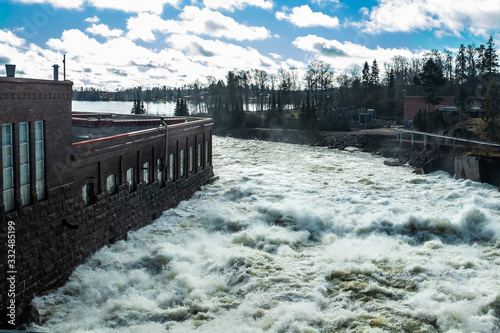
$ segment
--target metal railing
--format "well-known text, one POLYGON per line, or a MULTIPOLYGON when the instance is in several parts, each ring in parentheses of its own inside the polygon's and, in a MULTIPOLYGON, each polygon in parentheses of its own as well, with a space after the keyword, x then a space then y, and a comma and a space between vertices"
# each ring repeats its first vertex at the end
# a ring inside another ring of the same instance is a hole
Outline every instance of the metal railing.
POLYGON ((489 142, 476 140, 472 140, 444 135, 434 134, 423 132, 410 130, 406 130, 401 128, 397 128, 397 132, 396 139, 402 143, 403 139, 403 133, 407 133, 411 134, 411 142, 413 146, 414 140, 414 135, 422 135, 424 138, 424 147, 427 143, 427 137, 432 137, 437 139, 438 147, 440 143, 440 139, 449 140, 453 141, 453 145, 455 148, 455 143, 456 141, 469 143, 472 144, 485 145, 495 147, 500 147, 500 144, 489 142))

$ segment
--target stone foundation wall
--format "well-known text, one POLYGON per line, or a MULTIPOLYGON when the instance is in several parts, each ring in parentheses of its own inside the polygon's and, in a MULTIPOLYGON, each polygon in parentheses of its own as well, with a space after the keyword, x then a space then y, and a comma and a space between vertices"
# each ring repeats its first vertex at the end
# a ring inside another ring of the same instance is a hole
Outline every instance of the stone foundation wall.
POLYGON ((465 155, 455 158, 455 178, 458 179, 462 178, 480 182, 487 183, 497 186, 500 186, 500 160, 491 158, 465 155))
MULTIPOLYGON (((41 295, 65 282, 73 270, 97 250, 118 240, 126 238, 129 231, 138 229, 149 224, 161 215, 164 210, 174 207, 180 202, 187 199, 202 186, 208 183, 213 174, 212 165, 185 179, 162 184, 155 182, 149 184, 139 183, 133 192, 129 192, 127 184, 120 185, 116 194, 110 194, 105 191, 97 196, 97 202, 87 207, 80 197, 75 198, 74 183, 69 183, 50 190, 48 199, 6 215, 1 224, 0 236, 2 249, 1 253, 7 253, 7 235, 8 221, 15 222, 16 286, 15 294, 17 317, 24 306, 28 304, 34 295, 41 295)), ((0 288, 2 310, 0 320, 0 327, 13 328, 7 324, 9 282, 3 277, 0 288)), ((0 266, 3 276, 5 272, 14 270, 6 266, 6 261, 3 257, 0 266)))

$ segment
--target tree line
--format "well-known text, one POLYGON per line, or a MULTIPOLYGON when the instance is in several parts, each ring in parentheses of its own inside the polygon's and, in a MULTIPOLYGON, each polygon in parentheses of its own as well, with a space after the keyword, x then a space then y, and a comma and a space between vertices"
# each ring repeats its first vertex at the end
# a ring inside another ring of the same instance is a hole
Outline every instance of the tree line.
MULTIPOLYGON (((345 129, 349 122, 341 110, 374 109, 376 118, 402 118, 404 96, 422 96, 428 104, 437 104, 441 96, 453 96, 462 119, 471 102, 479 100, 483 103, 487 125, 494 128, 498 105, 497 101, 491 101, 498 93, 498 74, 499 60, 492 36, 485 45, 460 45, 458 52, 432 50, 420 57, 410 59, 400 56, 393 57, 391 61, 380 65, 376 59, 344 73, 335 73, 332 64, 318 60, 310 62, 304 77, 300 78, 296 69, 280 69, 276 74, 257 69, 228 72, 224 79, 209 77, 206 85, 197 81, 192 84, 174 88, 160 87, 146 88, 138 87, 110 92, 103 92, 93 88, 74 90, 74 98, 86 100, 133 100, 139 98, 145 102, 171 100, 189 102, 189 110, 181 110, 191 113, 209 113, 217 126, 233 128, 258 125, 257 113, 265 126, 287 126, 287 111, 295 110, 298 115, 298 122, 303 129, 345 129), (250 110, 258 112, 249 114, 250 110), (491 102, 485 102, 488 97, 491 102)), ((431 122, 426 116, 427 125, 431 122)))

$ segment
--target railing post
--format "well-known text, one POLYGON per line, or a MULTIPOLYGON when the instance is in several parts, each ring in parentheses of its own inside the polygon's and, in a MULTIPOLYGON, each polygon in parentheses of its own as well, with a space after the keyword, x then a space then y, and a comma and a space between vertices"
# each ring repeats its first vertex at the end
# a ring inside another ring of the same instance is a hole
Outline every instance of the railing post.
POLYGON ((424 134, 424 150, 426 147, 427 139, 427 135, 424 134))
POLYGON ((414 134, 415 133, 411 132, 411 143, 412 147, 414 143, 414 134))

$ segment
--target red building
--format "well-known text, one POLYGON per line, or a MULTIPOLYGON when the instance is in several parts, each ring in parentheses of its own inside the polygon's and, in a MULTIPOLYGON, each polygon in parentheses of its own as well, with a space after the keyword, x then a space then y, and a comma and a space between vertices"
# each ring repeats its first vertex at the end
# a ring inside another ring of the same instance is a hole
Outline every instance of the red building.
MULTIPOLYGON (((404 101, 404 120, 412 120, 418 112, 419 110, 426 111, 427 109, 427 104, 424 100, 422 96, 405 96, 404 101)), ((449 107, 454 105, 453 97, 443 97, 440 103, 436 105, 429 104, 429 111, 431 112, 441 107, 449 107)))

